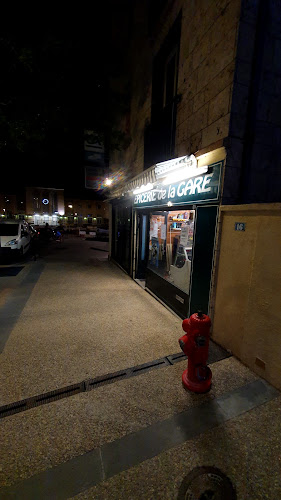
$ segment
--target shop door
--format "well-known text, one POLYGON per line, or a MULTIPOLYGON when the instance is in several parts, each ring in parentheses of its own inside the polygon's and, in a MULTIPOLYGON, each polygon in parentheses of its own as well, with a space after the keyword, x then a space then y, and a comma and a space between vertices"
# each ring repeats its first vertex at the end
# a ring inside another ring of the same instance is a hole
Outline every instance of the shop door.
POLYGON ((146 275, 146 270, 148 258, 148 249, 149 241, 148 234, 149 222, 149 218, 147 214, 137 214, 137 234, 136 257, 136 279, 145 279, 146 275))
POLYGON ((121 266, 128 274, 130 273, 131 263, 131 206, 120 205, 114 206, 113 215, 113 235, 112 256, 121 266))
POLYGON ((198 207, 197 210, 195 244, 193 260, 192 283, 191 287, 190 308, 190 315, 196 312, 201 309, 206 314, 208 314, 210 285, 213 261, 213 256, 217 219, 218 206, 210 206, 208 207, 198 207))

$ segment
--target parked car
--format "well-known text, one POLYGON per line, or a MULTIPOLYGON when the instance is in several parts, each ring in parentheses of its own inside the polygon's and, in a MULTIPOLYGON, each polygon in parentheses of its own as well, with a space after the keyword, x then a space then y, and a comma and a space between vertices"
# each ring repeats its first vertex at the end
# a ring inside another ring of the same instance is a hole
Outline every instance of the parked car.
POLYGON ((109 230, 108 226, 104 225, 102 225, 98 227, 96 231, 96 238, 99 239, 103 239, 107 241, 108 241, 109 237, 109 230))
POLYGON ((26 221, 10 220, 0 220, 0 254, 3 255, 10 255, 10 256, 18 254, 23 255, 29 250, 31 242, 31 230, 29 225, 26 221))
POLYGON ((53 229, 49 226, 38 226, 40 227, 36 228, 37 232, 37 236, 40 242, 47 242, 52 239, 55 239, 55 233, 53 229))

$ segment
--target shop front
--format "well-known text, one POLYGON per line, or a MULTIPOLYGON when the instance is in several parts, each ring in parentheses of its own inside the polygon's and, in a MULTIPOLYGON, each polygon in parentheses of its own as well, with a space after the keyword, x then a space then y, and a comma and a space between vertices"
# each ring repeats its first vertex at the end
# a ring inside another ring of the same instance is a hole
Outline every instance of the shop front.
POLYGON ((142 281, 146 288, 152 292, 182 317, 186 317, 199 309, 208 314, 210 289, 217 222, 221 173, 223 165, 222 161, 199 167, 195 157, 191 156, 168 161, 155 166, 155 182, 144 185, 134 190, 133 197, 134 242, 133 247, 133 278, 142 281))

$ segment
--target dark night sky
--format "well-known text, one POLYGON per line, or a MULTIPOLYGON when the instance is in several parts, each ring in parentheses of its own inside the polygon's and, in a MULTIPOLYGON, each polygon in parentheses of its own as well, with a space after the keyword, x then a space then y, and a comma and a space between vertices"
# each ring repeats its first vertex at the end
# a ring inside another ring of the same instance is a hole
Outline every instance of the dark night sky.
POLYGON ((71 192, 80 191, 84 184, 83 155, 83 129, 90 127, 103 128, 103 120, 107 115, 109 107, 108 89, 111 78, 124 70, 126 40, 129 0, 112 0, 99 5, 96 1, 91 12, 86 9, 61 12, 42 9, 36 12, 18 12, 16 17, 10 13, 2 17, 1 26, 0 48, 5 70, 0 82, 1 104, 0 111, 8 114, 9 122, 27 126, 29 140, 20 145, 21 152, 13 143, 3 148, 0 154, 1 166, 1 187, 14 188, 32 184, 43 185, 47 187, 62 187, 71 192), (39 142, 36 134, 41 133, 39 142))

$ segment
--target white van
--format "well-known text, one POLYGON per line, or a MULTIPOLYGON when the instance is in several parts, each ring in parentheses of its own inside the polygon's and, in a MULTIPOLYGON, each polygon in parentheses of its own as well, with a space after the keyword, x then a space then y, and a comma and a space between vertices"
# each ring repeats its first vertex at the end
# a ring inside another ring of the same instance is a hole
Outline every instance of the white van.
POLYGON ((30 226, 23 220, 19 221, 13 220, 0 220, 0 255, 10 255, 10 256, 18 254, 23 255, 27 252, 30 247, 31 241, 31 233, 30 226))

